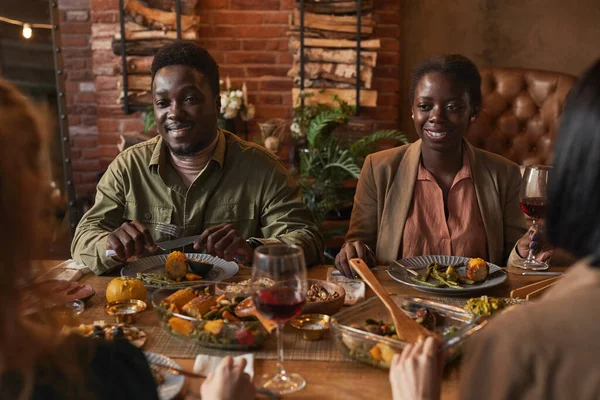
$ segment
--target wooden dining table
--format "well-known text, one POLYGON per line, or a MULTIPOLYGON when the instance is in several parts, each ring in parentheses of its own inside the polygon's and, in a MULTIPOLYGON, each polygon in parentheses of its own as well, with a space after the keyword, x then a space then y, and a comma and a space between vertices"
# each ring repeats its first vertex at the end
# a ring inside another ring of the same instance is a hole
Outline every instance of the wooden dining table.
MULTIPOLYGON (((293 399, 391 399, 391 391, 387 372, 359 362, 293 361, 284 361, 286 371, 298 373, 305 378, 307 385, 302 391, 284 396, 293 399)), ((522 276, 523 269, 506 268, 507 280, 502 284, 486 291, 462 297, 466 298, 483 295, 498 297, 509 297, 511 290, 548 278, 547 276, 522 276)), ((439 297, 439 295, 421 291, 395 281, 387 273, 387 265, 374 268, 374 274, 389 293, 406 296, 429 297, 439 297)), ((97 294, 89 300, 86 307, 105 307, 105 290, 108 284, 119 272, 114 272, 103 276, 96 276, 91 273, 85 275, 80 279, 80 283, 91 285, 97 294)), ((458 399, 458 382, 460 374, 460 363, 454 363, 445 370, 442 391, 442 399, 447 400, 458 399)), ((186 384, 178 398, 183 399, 199 399, 202 380, 186 378, 186 384)), ((276 367, 276 360, 255 359, 254 364, 255 376, 273 372, 276 367)), ((326 279, 328 265, 309 267, 308 274, 309 279, 326 279)), ((157 315, 153 312, 144 312, 136 323, 153 326, 160 324, 157 315)), ((173 358, 183 369, 192 371, 195 359, 173 358)), ((44 260, 43 265, 48 268, 59 264, 64 260, 44 260)), ((238 275, 249 276, 252 269, 241 266, 238 275)), ((565 268, 562 263, 552 267, 548 271, 564 272, 565 268)), ((371 290, 367 289, 367 297, 374 296, 371 290)), ((85 320, 85 311, 81 322, 88 323, 94 322, 85 320)))

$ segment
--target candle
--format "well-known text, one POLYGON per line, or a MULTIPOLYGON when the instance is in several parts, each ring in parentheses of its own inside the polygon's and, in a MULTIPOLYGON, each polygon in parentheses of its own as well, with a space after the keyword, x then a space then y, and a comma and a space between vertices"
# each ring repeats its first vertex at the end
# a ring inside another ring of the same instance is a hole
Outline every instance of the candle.
POLYGON ((228 75, 226 78, 226 89, 229 90, 231 89, 231 83, 230 78, 228 75))
POLYGON ((245 82, 244 82, 242 87, 243 99, 243 103, 246 105, 248 105, 247 91, 247 87, 245 82))

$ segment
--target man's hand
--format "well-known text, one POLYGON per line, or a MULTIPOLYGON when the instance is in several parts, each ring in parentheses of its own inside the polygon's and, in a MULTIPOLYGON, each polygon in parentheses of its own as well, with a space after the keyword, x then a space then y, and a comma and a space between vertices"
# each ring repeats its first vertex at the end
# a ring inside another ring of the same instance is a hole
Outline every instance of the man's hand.
POLYGON ((530 249, 533 250, 537 260, 542 261, 546 261, 552 256, 552 249, 546 245, 544 236, 539 224, 538 222, 538 230, 533 225, 518 242, 516 247, 517 253, 521 258, 527 258, 530 249))
POLYGON ((354 276, 354 272, 352 268, 349 264, 349 260, 353 258, 361 258, 368 266, 373 267, 375 262, 375 258, 373 252, 363 243, 359 241, 351 241, 344 244, 335 259, 335 267, 347 277, 351 278, 354 276))
POLYGON ((211 372, 202 384, 200 392, 202 399, 221 400, 249 400, 255 398, 255 389, 247 373, 243 373, 247 363, 246 359, 240 359, 236 364, 231 356, 226 356, 215 370, 211 372))
POLYGON ((107 249, 111 249, 115 251, 117 255, 116 257, 122 261, 126 261, 129 257, 142 255, 146 250, 150 252, 155 252, 158 248, 153 239, 148 229, 143 224, 138 221, 133 221, 124 223, 107 237, 107 249))
POLYGON ((248 245, 246 241, 232 225, 228 224, 221 224, 207 228, 202 234, 200 238, 194 244, 194 250, 203 250, 207 253, 224 259, 228 261, 236 261, 242 263, 249 263, 252 259, 253 253, 253 249, 248 245))

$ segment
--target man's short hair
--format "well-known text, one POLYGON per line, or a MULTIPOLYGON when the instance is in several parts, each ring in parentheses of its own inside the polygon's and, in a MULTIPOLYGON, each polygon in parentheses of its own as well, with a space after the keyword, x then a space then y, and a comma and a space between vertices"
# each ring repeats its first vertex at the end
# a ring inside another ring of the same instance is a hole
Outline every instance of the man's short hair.
POLYGON ((154 57, 151 68, 152 83, 157 72, 162 68, 173 65, 183 65, 190 66, 202 73, 208 80, 211 89, 214 95, 218 96, 220 92, 219 75, 219 71, 217 63, 208 51, 191 41, 174 41, 174 42, 163 46, 158 51, 154 57))

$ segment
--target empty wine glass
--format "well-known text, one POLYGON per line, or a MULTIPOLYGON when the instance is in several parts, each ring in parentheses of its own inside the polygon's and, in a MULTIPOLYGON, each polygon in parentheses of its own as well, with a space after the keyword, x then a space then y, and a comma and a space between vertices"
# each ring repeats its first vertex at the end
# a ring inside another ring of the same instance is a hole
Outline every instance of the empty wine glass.
POLYGON ((253 301, 256 308, 261 314, 277 323, 278 360, 276 373, 263 375, 262 380, 258 385, 282 395, 300 390, 305 387, 306 382, 299 374, 289 373, 283 368, 283 341, 282 330, 286 322, 300 314, 306 300, 307 282, 307 274, 304 254, 302 248, 294 245, 274 244, 259 247, 255 249, 251 282, 253 293, 253 301))
MULTIPOLYGON (((520 203, 522 211, 530 217, 533 221, 533 225, 536 231, 540 231, 541 227, 537 222, 545 217, 547 201, 547 186, 549 173, 552 167, 543 165, 532 165, 526 167, 523 178, 520 191, 520 203)), ((518 260, 514 262, 514 266, 525 269, 534 270, 543 270, 548 269, 548 263, 537 260, 531 247, 530 248, 527 258, 523 260, 518 260)))

